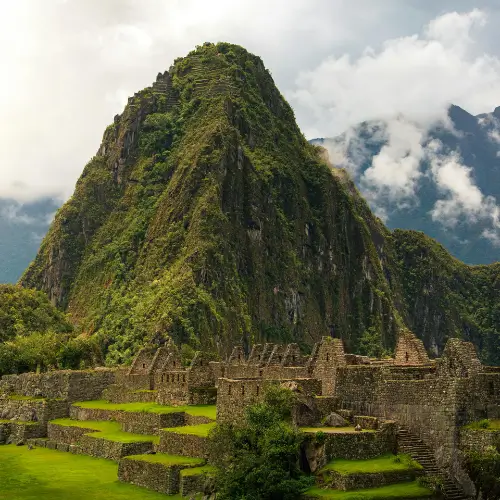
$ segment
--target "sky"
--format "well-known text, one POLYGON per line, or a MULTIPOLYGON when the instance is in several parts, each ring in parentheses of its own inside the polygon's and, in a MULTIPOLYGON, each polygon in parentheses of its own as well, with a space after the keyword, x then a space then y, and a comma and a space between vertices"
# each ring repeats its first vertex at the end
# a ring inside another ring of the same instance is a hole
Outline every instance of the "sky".
MULTIPOLYGON (((225 41, 236 43, 261 56, 277 84, 294 109, 300 126, 307 138, 337 136, 362 120, 387 119, 394 131, 393 147, 374 163, 371 175, 375 183, 388 171, 395 174, 395 191, 411 190, 418 176, 412 161, 403 158, 421 155, 421 139, 430 125, 445 116, 448 105, 453 102, 474 114, 489 112, 500 105, 500 49, 496 27, 500 22, 500 1, 429 0, 239 0, 43 0, 0 0, 0 197, 24 203, 46 196, 64 200, 70 197, 79 174, 98 149, 105 127, 122 111, 128 96, 154 82, 157 72, 167 70, 174 60, 206 41, 225 41), (394 126, 404 115, 405 126, 394 126)), ((438 179, 446 179, 451 166, 438 179)))

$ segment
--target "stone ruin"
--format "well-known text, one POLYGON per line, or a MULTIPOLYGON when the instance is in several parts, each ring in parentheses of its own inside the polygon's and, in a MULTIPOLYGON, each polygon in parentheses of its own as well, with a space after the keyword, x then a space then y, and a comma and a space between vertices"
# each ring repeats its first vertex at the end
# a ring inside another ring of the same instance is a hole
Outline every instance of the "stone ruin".
MULTIPOLYGON (((72 402, 104 399, 113 403, 142 402, 173 406, 200 405, 216 405, 217 421, 237 424, 243 419, 246 406, 262 400, 268 386, 279 385, 291 389, 297 396, 292 420, 299 426, 318 426, 322 422, 347 422, 365 429, 377 429, 377 436, 370 445, 362 436, 343 448, 356 449, 356 457, 363 458, 394 449, 407 439, 396 436, 396 428, 418 438, 431 452, 439 468, 470 493, 473 487, 459 460, 461 446, 491 445, 464 428, 465 424, 483 419, 500 419, 500 368, 483 366, 478 358, 473 344, 457 339, 449 339, 440 359, 429 359, 422 342, 408 330, 399 335, 394 358, 374 359, 345 352, 342 340, 326 337, 316 344, 309 356, 303 355, 297 344, 255 344, 248 353, 240 346, 236 346, 226 360, 216 360, 204 353, 197 353, 188 367, 183 365, 178 347, 172 341, 159 348, 147 347, 141 350, 129 368, 64 371, 4 376, 0 383, 0 441, 33 438, 49 435, 59 435, 50 421, 67 415, 72 402)), ((119 413, 114 419, 118 420, 126 431, 152 434, 163 428, 201 422, 180 410, 178 414, 156 415, 119 413)), ((184 449, 197 456, 204 456, 204 438, 171 433, 159 448, 164 452, 182 454, 184 449)), ((342 439, 338 437, 319 447, 311 442, 307 457, 311 470, 322 465, 342 439)), ((74 413, 79 420, 98 420, 111 418, 108 414, 77 408, 74 413)), ((113 446, 106 453, 119 458, 125 451, 113 446)), ((95 440, 89 440, 89 453, 93 454, 95 440)))

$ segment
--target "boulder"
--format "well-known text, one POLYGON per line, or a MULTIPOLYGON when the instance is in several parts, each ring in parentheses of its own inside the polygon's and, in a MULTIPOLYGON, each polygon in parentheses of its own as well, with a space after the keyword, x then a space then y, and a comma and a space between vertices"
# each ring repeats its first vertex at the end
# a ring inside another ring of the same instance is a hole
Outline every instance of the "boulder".
POLYGON ((334 412, 333 412, 328 415, 324 421, 324 425, 328 427, 347 427, 349 424, 342 416, 334 412))

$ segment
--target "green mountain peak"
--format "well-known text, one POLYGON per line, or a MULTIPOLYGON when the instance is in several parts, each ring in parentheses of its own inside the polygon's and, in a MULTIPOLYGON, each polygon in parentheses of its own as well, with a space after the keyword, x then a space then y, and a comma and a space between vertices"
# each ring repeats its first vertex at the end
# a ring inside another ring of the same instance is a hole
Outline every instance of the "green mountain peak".
POLYGON ((405 260, 414 237, 402 232, 393 236, 372 213, 350 180, 343 174, 334 173, 322 156, 322 149, 308 144, 296 124, 292 110, 281 95, 261 60, 237 45, 205 44, 178 61, 151 86, 132 96, 124 110, 106 130, 100 150, 85 167, 70 200, 59 210, 36 258, 20 280, 23 286, 41 289, 86 332, 98 335, 107 347, 109 363, 128 360, 144 342, 170 336, 177 342, 224 353, 234 341, 247 345, 256 341, 296 341, 307 347, 327 332, 343 337, 348 350, 374 355, 393 348, 399 328, 418 325, 424 309, 428 320, 423 341, 439 350, 448 336, 465 335, 485 344, 497 338, 498 332, 476 318, 471 295, 482 301, 479 289, 491 279, 490 267, 475 282, 467 277, 476 271, 453 260, 447 253, 444 258, 453 268, 462 269, 467 283, 462 294, 453 295, 449 310, 439 311, 439 322, 432 315, 436 303, 431 282, 424 283, 429 295, 421 297, 423 284, 417 280, 409 289, 405 260))

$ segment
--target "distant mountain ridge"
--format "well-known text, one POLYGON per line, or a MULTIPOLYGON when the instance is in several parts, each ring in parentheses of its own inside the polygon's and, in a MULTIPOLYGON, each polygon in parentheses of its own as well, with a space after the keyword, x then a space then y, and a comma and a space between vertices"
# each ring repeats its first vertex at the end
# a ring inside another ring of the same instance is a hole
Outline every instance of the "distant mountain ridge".
MULTIPOLYGON (((390 140, 387 122, 364 122, 335 138, 313 139, 312 143, 323 145, 329 150, 332 162, 337 166, 346 168, 373 210, 384 215, 384 221, 390 229, 399 228, 423 231, 441 243, 456 257, 469 264, 485 264, 500 261, 500 220, 498 207, 500 203, 500 106, 492 112, 474 116, 457 106, 451 105, 448 114, 450 125, 436 124, 422 136, 423 153, 420 162, 420 172, 413 199, 399 200, 392 199, 385 193, 380 194, 370 180, 369 170, 375 159, 390 140), (447 170, 435 171, 444 166, 449 161, 449 170, 454 175, 464 175, 464 182, 460 184, 458 179, 445 179, 458 184, 450 190, 439 181, 447 170), (464 185, 467 169, 471 184, 464 185), (436 155, 432 147, 440 149, 436 155), (461 197, 458 203, 453 196, 461 197)), ((406 151, 402 148, 402 159, 406 153, 419 155, 419 151, 406 151)))
POLYGON ((33 259, 59 205, 57 201, 50 199, 43 199, 25 204, 21 204, 13 200, 5 199, 0 199, 0 283, 16 283, 25 269, 33 259))

